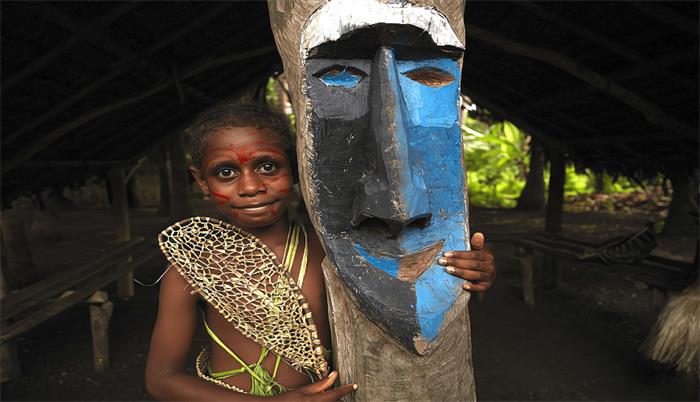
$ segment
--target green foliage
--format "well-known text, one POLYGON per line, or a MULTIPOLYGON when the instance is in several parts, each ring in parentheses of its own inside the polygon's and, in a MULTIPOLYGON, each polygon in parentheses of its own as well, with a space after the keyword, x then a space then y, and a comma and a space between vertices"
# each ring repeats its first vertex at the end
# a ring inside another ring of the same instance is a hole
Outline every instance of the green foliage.
POLYGON ((492 207, 514 207, 525 182, 526 167, 529 162, 528 149, 526 145, 526 135, 510 122, 506 121, 488 125, 467 116, 466 123, 462 128, 465 163, 467 171, 467 183, 471 204, 492 207))
MULTIPOLYGON (((465 164, 467 172, 467 181, 470 203, 483 207, 506 208, 514 207, 525 184, 526 174, 529 167, 529 149, 530 137, 521 131, 512 123, 508 121, 495 123, 490 125, 472 118, 466 117, 462 128, 465 164)), ((595 192, 596 175, 589 170, 577 171, 573 164, 569 164, 566 169, 565 196, 589 195, 595 192)), ((603 178, 603 193, 609 194, 635 191, 639 189, 639 185, 624 177, 613 178, 604 173, 603 178)), ((550 168, 546 167, 544 172, 545 188, 547 187, 550 168)))

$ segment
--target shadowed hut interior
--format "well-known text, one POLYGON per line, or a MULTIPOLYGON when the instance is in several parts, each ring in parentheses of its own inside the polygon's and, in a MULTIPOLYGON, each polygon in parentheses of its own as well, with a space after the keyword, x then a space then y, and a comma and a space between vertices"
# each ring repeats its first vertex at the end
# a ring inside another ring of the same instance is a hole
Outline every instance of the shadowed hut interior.
MULTIPOLYGON (((28 261, 25 234, 8 212, 19 198, 30 199, 38 210, 46 210, 47 195, 60 198, 65 188, 75 189, 98 178, 104 186, 114 214, 120 216, 115 241, 130 245, 138 237, 129 222, 129 207, 138 203, 135 175, 146 161, 157 166, 160 189, 157 197, 161 214, 174 218, 188 215, 190 193, 182 131, 198 112, 224 98, 263 99, 269 77, 280 74, 282 67, 272 36, 266 2, 4 2, 0 4, 2 14, 1 197, 3 212, 3 252, 18 268, 28 261)), ((493 119, 508 119, 533 136, 543 148, 551 170, 545 230, 556 233, 561 231, 565 163, 572 162, 581 167, 642 179, 660 174, 672 181, 675 195, 667 225, 682 225, 688 222, 684 199, 696 192, 698 159, 698 2, 577 2, 467 2, 465 18, 467 41, 462 77, 462 93, 490 112, 493 119)), ((129 269, 120 273, 120 295, 134 295, 129 269)), ((134 265, 147 256, 140 248, 125 258, 134 265)), ((99 298, 91 303, 108 316, 107 301, 99 298)))

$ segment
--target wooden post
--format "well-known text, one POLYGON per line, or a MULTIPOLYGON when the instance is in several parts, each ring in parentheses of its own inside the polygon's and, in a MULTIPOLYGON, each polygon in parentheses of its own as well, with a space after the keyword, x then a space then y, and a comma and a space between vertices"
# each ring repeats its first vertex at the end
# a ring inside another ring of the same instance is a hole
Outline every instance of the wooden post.
POLYGON ((345 397, 344 401, 412 401, 443 400, 449 395, 451 399, 463 401, 476 401, 476 396, 471 358, 470 324, 466 304, 470 298, 467 292, 463 293, 447 314, 458 314, 442 331, 432 352, 424 357, 407 350, 370 320, 359 310, 352 297, 340 281, 327 258, 322 265, 327 289, 329 318, 333 340, 334 360, 346 362, 337 367, 341 383, 356 383, 359 387, 356 392, 345 397))
MULTIPOLYGON (((564 188, 566 177, 565 164, 566 160, 564 155, 560 150, 551 149, 549 153, 550 157, 550 175, 548 193, 548 198, 545 222, 545 230, 550 233, 560 233, 562 229, 562 220, 564 196, 564 188)), ((561 274, 558 259, 554 257, 549 257, 545 256, 545 263, 549 266, 549 270, 551 274, 551 279, 550 283, 553 287, 557 287, 561 279, 561 274)))
MULTIPOLYGON (((120 168, 108 171, 107 175, 112 193, 112 206, 116 221, 116 242, 125 242, 131 240, 131 235, 128 204, 124 170, 120 168)), ((117 281, 118 291, 119 297, 124 298, 134 297, 133 272, 130 271, 117 281)))
POLYGON ((109 351, 109 323, 113 310, 113 303, 109 301, 107 293, 103 291, 96 291, 88 301, 90 304, 90 317, 92 337, 93 352, 94 370, 98 372, 103 372, 109 369, 110 364, 109 351))
POLYGON ((159 191, 160 199, 159 214, 162 216, 166 216, 170 215, 171 209, 170 210, 171 196, 170 198, 171 190, 170 171, 168 157, 168 150, 167 146, 164 146, 159 149, 155 155, 156 161, 158 165, 159 179, 159 191))
POLYGON ((521 210, 537 210, 541 211, 544 207, 544 157, 542 148, 533 136, 530 143, 531 147, 529 169, 526 178, 526 183, 517 201, 516 209, 521 210))
POLYGON ((519 247, 517 251, 521 263, 522 275, 522 284, 523 298, 526 304, 530 306, 534 306, 534 285, 533 281, 534 267, 534 254, 532 250, 519 247))
MULTIPOLYGON (((13 340, 0 345, 0 383, 2 383, 20 378, 22 375, 17 352, 17 340, 13 340)), ((9 293, 3 272, 0 270, 0 301, 9 293)), ((6 263, 7 259, 6 254, 6 248, 4 242, 2 242, 2 252, 1 256, 2 260, 2 268, 6 267, 6 263)), ((2 322, 2 327, 4 327, 5 321, 2 322)))
POLYGON ((18 289, 28 285, 37 279, 37 271, 32 258, 31 245, 26 231, 32 226, 34 217, 34 212, 30 210, 11 210, 3 211, 1 228, 3 245, 3 262, 2 266, 4 278, 8 281, 9 288, 18 289))
POLYGON ((185 156, 184 141, 184 134, 178 134, 174 139, 170 147, 171 177, 171 215, 176 219, 182 219, 190 216, 189 199, 190 190, 189 181, 189 173, 187 163, 185 156))

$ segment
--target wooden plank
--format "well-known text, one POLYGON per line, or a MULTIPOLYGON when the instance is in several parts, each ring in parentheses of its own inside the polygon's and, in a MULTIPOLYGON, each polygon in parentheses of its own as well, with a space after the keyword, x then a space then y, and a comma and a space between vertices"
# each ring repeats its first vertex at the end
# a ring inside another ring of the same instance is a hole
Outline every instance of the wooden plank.
POLYGON ((0 343, 4 343, 21 334, 88 297, 96 291, 113 282, 130 270, 134 270, 151 260, 155 256, 160 254, 160 250, 153 249, 140 256, 136 257, 132 263, 128 264, 117 264, 109 269, 101 270, 98 275, 94 276, 86 283, 72 293, 66 296, 55 300, 39 310, 29 314, 21 320, 8 326, 4 332, 0 335, 0 343))
POLYGON ((20 313, 41 303, 44 299, 53 297, 69 289, 74 284, 79 282, 90 275, 90 273, 103 267, 108 265, 109 261, 128 253, 138 252, 141 248, 133 247, 143 242, 143 237, 137 237, 130 242, 116 247, 108 251, 102 256, 94 261, 84 265, 73 267, 53 275, 37 283, 11 294, 3 301, 2 310, 2 319, 5 320, 9 319, 20 313))

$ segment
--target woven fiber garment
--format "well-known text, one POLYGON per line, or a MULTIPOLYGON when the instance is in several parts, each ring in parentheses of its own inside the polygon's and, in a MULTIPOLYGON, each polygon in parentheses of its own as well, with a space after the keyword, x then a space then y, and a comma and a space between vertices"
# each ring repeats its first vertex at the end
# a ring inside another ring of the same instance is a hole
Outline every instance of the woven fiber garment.
POLYGON ((267 246, 254 236, 235 226, 209 217, 193 217, 174 224, 159 234, 159 242, 161 249, 168 260, 199 294, 218 311, 244 335, 282 357, 287 363, 300 372, 311 373, 320 378, 326 376, 328 368, 308 303, 290 274, 267 246))

